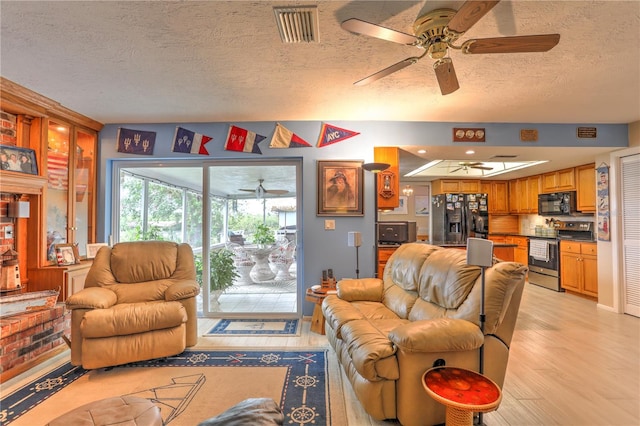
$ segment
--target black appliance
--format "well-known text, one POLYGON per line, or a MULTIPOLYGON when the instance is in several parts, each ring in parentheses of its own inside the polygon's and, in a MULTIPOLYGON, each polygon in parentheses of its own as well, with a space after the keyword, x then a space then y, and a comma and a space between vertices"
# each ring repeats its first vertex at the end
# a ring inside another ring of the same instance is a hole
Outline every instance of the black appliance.
POLYGON ((400 221, 393 222, 378 222, 378 244, 400 244, 414 242, 417 240, 416 226, 416 222, 400 221))
POLYGON ((538 214, 543 216, 568 215, 574 214, 576 211, 576 191, 570 192, 562 192, 546 194, 540 194, 538 197, 538 214))
POLYGON ((488 198, 487 194, 456 194, 450 193, 446 194, 436 195, 432 197, 432 241, 437 242, 444 242, 459 243, 466 242, 468 237, 487 238, 489 230, 488 215, 488 198))

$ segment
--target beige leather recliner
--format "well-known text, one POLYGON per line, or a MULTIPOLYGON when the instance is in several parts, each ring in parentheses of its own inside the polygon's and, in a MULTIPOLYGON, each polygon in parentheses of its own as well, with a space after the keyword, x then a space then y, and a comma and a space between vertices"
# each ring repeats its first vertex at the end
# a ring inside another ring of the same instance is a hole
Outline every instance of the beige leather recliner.
POLYGON ((97 254, 87 276, 84 289, 68 298, 65 305, 72 311, 71 336, 71 363, 92 369, 169 356, 181 353, 187 347, 197 344, 197 328, 196 297, 200 290, 197 282, 193 252, 190 245, 164 241, 119 242, 112 247, 102 247, 97 254))

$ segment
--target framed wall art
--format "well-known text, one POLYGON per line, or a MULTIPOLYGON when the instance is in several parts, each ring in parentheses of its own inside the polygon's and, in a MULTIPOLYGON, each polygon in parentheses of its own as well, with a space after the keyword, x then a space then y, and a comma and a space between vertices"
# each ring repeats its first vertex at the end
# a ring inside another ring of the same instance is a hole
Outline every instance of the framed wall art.
POLYGON ((33 149, 4 145, 0 145, 0 169, 4 171, 4 170, 37 175, 38 171, 37 163, 35 153, 33 149))
POLYGON ((364 216, 363 197, 363 161, 327 161, 319 160, 317 164, 317 216, 364 216))
POLYGON ((75 264, 80 262, 77 245, 73 244, 55 244, 56 261, 58 266, 69 265, 75 264))
POLYGON ((386 215, 404 215, 408 214, 408 197, 406 196, 399 196, 399 203, 398 207, 397 207, 392 210, 386 211, 382 211, 381 214, 386 215))

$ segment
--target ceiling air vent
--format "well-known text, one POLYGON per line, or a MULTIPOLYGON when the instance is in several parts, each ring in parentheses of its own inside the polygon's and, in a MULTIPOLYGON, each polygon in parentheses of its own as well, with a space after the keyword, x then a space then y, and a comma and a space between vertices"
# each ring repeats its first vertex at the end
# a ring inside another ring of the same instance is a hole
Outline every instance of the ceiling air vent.
POLYGON ((319 42, 318 27, 318 17, 317 6, 307 6, 305 7, 274 7, 275 16, 281 39, 284 43, 319 42))
POLYGON ((505 159, 512 159, 517 157, 517 155, 493 155, 495 156, 491 156, 490 159, 498 159, 496 160, 505 159))

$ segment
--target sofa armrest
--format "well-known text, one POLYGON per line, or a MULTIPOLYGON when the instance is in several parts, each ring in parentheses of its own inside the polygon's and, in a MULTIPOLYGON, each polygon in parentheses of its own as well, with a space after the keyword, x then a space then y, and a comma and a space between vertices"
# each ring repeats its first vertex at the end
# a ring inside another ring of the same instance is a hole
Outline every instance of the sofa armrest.
POLYGON ((446 318, 440 318, 431 320, 418 320, 397 327, 389 332, 389 339, 400 348, 408 352, 454 352, 478 349, 484 342, 483 334, 478 326, 466 320, 446 318))
POLYGON ((70 296, 66 301, 66 307, 71 310, 76 309, 106 309, 114 306, 117 302, 117 294, 108 289, 100 287, 89 287, 91 288, 86 288, 70 296))
POLYGON ((200 292, 200 288, 198 284, 195 280, 181 280, 176 282, 170 286, 165 290, 165 301, 175 301, 197 296, 200 292))
POLYGON ((376 278, 364 278, 362 279, 342 279, 337 284, 337 294, 340 299, 351 302, 354 301, 365 301, 382 302, 384 291, 383 280, 376 278))

